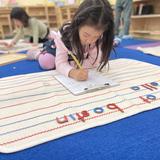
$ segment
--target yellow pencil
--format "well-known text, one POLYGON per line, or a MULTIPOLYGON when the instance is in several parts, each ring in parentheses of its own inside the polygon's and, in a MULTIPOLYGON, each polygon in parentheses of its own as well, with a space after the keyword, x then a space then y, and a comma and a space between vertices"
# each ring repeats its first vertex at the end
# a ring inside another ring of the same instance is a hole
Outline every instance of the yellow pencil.
POLYGON ((82 67, 80 63, 77 59, 73 53, 70 52, 67 54, 71 55, 71 56, 79 68, 80 69, 82 69, 82 67))

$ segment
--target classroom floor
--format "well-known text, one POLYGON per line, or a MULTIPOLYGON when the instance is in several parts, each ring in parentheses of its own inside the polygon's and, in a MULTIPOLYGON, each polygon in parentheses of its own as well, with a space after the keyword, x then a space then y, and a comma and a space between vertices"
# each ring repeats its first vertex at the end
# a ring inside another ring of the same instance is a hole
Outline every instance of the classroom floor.
MULTIPOLYGON (((0 154, 0 160, 54 160, 108 160, 127 160, 131 159, 142 160, 160 160, 160 117, 160 108, 145 112, 123 119, 103 126, 90 129, 55 140, 15 153, 11 154, 0 154)), ((112 54, 111 59, 124 58, 128 58, 150 63, 160 66, 160 57, 145 54, 142 52, 125 48, 125 46, 140 44, 148 44, 155 41, 148 40, 134 39, 127 40, 123 40, 121 44, 116 49, 116 54, 114 53, 112 54)), ((36 61, 30 61, 24 60, 19 62, 0 67, 0 78, 10 76, 44 71, 41 69, 36 61)))

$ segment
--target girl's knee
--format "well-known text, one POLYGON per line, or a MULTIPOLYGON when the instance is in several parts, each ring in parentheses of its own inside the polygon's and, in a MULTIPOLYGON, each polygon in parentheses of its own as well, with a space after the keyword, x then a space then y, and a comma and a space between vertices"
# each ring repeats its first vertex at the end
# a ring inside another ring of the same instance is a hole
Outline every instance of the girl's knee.
POLYGON ((40 54, 38 60, 41 68, 47 70, 54 69, 55 67, 55 57, 49 53, 44 53, 46 54, 40 54))

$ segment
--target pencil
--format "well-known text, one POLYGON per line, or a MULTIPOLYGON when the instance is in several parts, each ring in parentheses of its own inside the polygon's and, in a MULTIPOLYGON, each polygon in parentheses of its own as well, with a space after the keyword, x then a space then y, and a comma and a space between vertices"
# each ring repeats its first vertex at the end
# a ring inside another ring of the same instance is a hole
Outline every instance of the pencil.
POLYGON ((71 55, 71 56, 79 68, 80 69, 82 69, 82 66, 73 53, 70 52, 67 54, 71 55))

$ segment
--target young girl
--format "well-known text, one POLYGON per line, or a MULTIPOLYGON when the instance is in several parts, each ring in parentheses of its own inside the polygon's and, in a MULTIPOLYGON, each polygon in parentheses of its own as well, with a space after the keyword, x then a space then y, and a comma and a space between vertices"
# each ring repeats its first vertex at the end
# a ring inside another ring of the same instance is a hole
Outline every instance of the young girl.
MULTIPOLYGON (((85 0, 80 6, 73 18, 71 22, 63 25, 61 29, 59 34, 54 32, 52 32, 51 36, 54 41, 56 49, 55 66, 54 63, 54 58, 55 54, 46 53, 38 54, 32 54, 32 59, 38 59, 41 67, 45 69, 51 69, 55 67, 57 71, 64 75, 80 81, 87 80, 88 76, 88 68, 98 67, 99 72, 107 63, 112 49, 114 34, 114 26, 112 10, 110 5, 107 0, 85 0), (84 69, 79 69, 73 59, 67 53, 72 52, 77 58, 81 64, 84 69)), ((53 46, 54 49, 54 43, 53 46)))
POLYGON ((47 26, 45 24, 38 20, 39 19, 29 17, 29 16, 25 11, 24 9, 19 7, 14 7, 16 8, 13 8, 10 14, 11 19, 14 23, 17 28, 18 28, 18 32, 17 33, 10 44, 8 44, 8 47, 12 47, 13 46, 17 43, 19 39, 23 38, 24 35, 30 36, 30 42, 33 42, 34 44, 38 44, 38 43, 47 41, 48 39, 49 30, 47 26))

